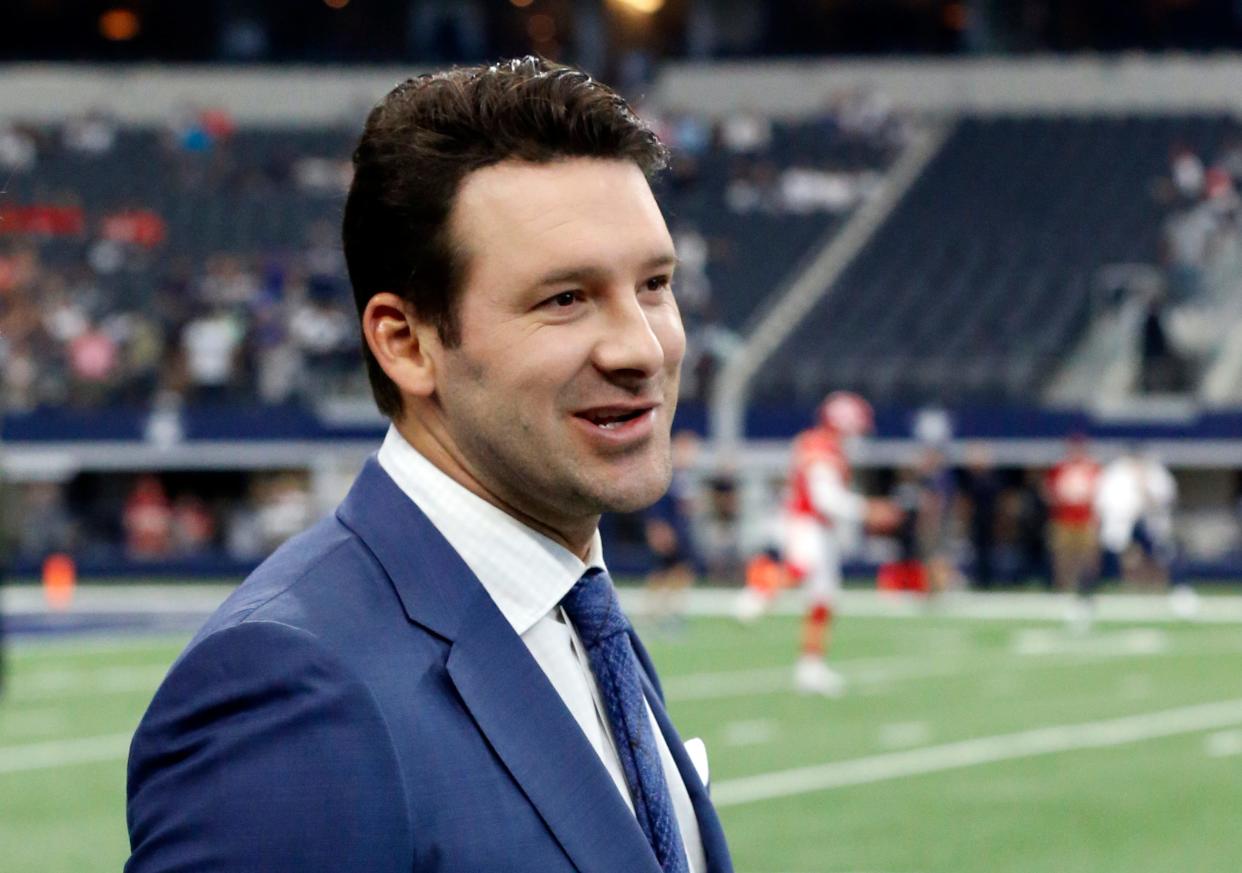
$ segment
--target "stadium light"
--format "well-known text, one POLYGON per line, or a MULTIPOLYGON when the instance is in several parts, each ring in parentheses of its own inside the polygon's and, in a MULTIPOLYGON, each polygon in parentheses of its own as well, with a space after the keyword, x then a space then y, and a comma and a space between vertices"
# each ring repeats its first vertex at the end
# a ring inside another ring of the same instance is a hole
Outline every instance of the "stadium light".
POLYGON ((664 0, 612 0, 613 4, 630 11, 646 15, 650 15, 655 13, 664 7, 664 0))
POLYGON ((535 0, 510 0, 511 4, 515 7, 520 8, 525 8, 530 6, 535 0))
POLYGON ((335 10, 340 10, 345 8, 349 4, 350 0, 322 0, 329 7, 335 10))
POLYGON ((112 8, 101 14, 98 22, 100 34, 104 39, 115 42, 121 42, 130 40, 136 37, 140 30, 140 19, 133 10, 121 8, 112 8))
POLYGON ((552 16, 545 14, 538 14, 530 17, 527 23, 527 33, 535 43, 546 43, 552 41, 556 34, 556 24, 552 16))

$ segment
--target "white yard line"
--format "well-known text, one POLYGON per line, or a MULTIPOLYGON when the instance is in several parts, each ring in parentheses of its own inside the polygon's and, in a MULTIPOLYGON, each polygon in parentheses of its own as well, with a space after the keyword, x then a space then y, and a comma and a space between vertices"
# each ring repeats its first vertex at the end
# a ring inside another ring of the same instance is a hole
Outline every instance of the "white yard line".
POLYGON ((131 738, 130 732, 89 737, 0 747, 0 774, 45 769, 77 764, 113 761, 126 758, 131 738))
POLYGON ((49 635, 15 639, 12 643, 12 659, 14 663, 47 659, 74 658, 78 656, 137 651, 147 651, 166 648, 180 649, 190 638, 190 632, 175 635, 163 634, 139 634, 118 638, 115 631, 95 631, 69 636, 49 635))
POLYGON ((725 725, 722 731, 722 739, 726 746, 735 747, 761 745, 774 741, 780 734, 781 730, 780 723, 772 719, 755 719, 753 720, 731 722, 725 725))
POLYGON ((1095 722, 1054 726, 805 767, 728 780, 712 786, 713 801, 717 807, 735 806, 771 799, 1016 759, 1085 749, 1109 747, 1175 735, 1226 728, 1242 724, 1242 698, 1095 722))
MULTIPOLYGON (((1163 632, 1140 630, 1133 632, 1102 632, 1092 639, 1080 640, 1056 632, 1046 638, 1060 640, 1059 645, 1045 644, 1034 650, 1013 646, 1008 650, 995 651, 980 649, 955 653, 953 658, 940 659, 914 655, 829 660, 830 665, 842 673, 850 687, 878 686, 897 681, 944 676, 950 677, 990 673, 1000 668, 1011 676, 1020 672, 1043 669, 1077 669, 1090 665, 1106 665, 1123 657, 1137 659, 1231 655, 1242 652, 1242 644, 1172 645, 1163 632)), ((792 692, 793 662, 783 666, 665 676, 662 684, 667 702, 721 699, 792 692)), ((1026 632, 1018 631, 1017 637, 1022 638, 1026 632)))
POLYGON ((666 700, 671 701, 701 700, 748 696, 769 693, 784 693, 792 688, 792 664, 778 667, 731 671, 709 672, 669 677, 662 682, 666 700))
POLYGON ((150 666, 41 669, 21 674, 12 684, 10 702, 19 705, 29 702, 53 700, 78 696, 99 696, 140 692, 153 693, 167 672, 167 665, 150 666))
MULTIPOLYGON (((666 700, 680 702, 785 693, 792 690, 793 662, 784 666, 734 671, 707 672, 669 677, 662 682, 666 700)), ((876 685, 898 680, 943 675, 958 675, 963 671, 964 662, 929 662, 926 658, 908 657, 884 657, 834 660, 830 662, 853 685, 876 685)))
POLYGON ((1228 757, 1242 755, 1242 730, 1232 730, 1211 734, 1205 739, 1205 751, 1211 757, 1228 757))
MULTIPOLYGON (((1109 747, 1175 735, 1228 728, 1242 724, 1242 699, 1198 705, 1109 720, 1054 726, 805 767, 728 780, 712 786, 713 801, 717 807, 736 806, 771 799, 1022 758, 1085 749, 1109 747)), ((124 733, 0 747, 0 774, 124 759, 127 755, 131 734, 124 733)))

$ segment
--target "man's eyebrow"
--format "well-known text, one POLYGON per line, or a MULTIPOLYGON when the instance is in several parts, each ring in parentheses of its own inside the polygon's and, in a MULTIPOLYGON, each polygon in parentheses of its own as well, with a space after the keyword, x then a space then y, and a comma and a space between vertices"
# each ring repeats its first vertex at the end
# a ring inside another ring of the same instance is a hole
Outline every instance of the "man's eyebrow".
MULTIPOLYGON (((552 271, 539 277, 532 283, 533 287, 541 287, 549 285, 575 283, 584 284, 598 281, 607 276, 608 270, 592 265, 578 265, 552 271)), ((642 263, 639 268, 640 272, 648 272, 662 269, 672 271, 679 264, 676 255, 670 252, 652 256, 642 263)))

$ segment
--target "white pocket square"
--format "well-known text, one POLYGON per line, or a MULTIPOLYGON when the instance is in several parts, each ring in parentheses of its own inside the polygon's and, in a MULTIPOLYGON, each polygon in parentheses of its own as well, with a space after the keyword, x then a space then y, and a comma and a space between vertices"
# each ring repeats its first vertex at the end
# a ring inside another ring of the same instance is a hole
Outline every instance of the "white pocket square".
POLYGON ((684 745, 686 752, 705 788, 709 785, 710 774, 707 750, 704 741, 700 738, 696 737, 685 740, 684 745))

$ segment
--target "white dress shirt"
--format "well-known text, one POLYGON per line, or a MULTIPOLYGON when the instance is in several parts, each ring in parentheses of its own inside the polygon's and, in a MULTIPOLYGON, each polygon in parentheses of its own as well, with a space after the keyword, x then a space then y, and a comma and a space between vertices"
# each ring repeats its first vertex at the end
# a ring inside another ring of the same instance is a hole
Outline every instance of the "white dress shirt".
MULTIPOLYGON (((561 545, 525 525, 456 482, 413 448, 394 427, 390 427, 377 457, 382 468, 432 522, 478 578, 503 615, 528 648, 607 769, 626 804, 634 809, 598 690, 581 641, 562 611, 559 602, 589 567, 604 568, 601 536, 596 532, 585 563, 561 545)), ((692 873, 705 870, 705 859, 697 821, 689 795, 664 738, 648 707, 648 712, 692 873)))

